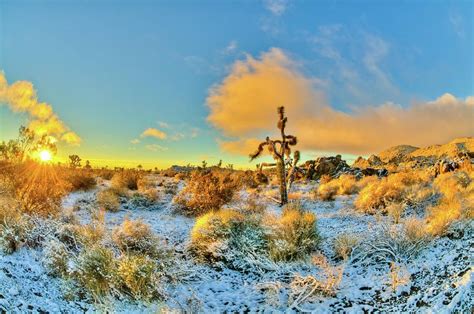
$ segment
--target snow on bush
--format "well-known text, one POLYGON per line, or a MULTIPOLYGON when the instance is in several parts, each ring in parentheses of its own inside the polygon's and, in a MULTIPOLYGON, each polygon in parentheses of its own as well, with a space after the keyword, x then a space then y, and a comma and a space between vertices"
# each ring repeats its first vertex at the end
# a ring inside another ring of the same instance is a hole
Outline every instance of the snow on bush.
POLYGON ((140 220, 133 220, 125 219, 122 224, 114 229, 112 233, 112 240, 122 252, 137 252, 146 254, 150 256, 158 257, 163 255, 163 243, 151 230, 149 225, 140 220))

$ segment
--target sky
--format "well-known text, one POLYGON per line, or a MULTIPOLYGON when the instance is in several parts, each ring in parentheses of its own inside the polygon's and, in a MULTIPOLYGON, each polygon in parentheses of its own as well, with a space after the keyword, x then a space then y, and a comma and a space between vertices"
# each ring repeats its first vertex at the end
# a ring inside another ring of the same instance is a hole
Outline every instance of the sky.
POLYGON ((174 164, 200 164, 203 159, 212 165, 222 159, 224 164, 254 168, 247 156, 266 135, 275 136, 276 107, 285 105, 289 119, 287 132, 297 136, 304 159, 340 153, 350 161, 361 155, 366 156, 397 144, 423 146, 448 142, 455 137, 474 136, 474 4, 470 1, 312 1, 279 0, 243 1, 17 1, 0 0, 0 85, 0 141, 14 138, 20 125, 27 125, 41 134, 47 134, 58 140, 58 160, 65 160, 69 154, 77 154, 97 166, 137 166, 164 168, 174 164))

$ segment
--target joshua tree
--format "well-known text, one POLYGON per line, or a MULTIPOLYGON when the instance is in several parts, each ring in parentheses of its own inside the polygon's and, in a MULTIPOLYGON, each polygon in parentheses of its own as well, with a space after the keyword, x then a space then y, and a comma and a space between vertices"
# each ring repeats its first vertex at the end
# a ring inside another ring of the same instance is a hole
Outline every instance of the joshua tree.
POLYGON ((259 144, 257 151, 250 155, 251 161, 259 157, 262 153, 265 147, 266 147, 276 162, 277 175, 279 180, 281 198, 280 203, 282 205, 288 203, 288 188, 290 187, 294 177, 296 165, 299 160, 299 152, 295 150, 293 161, 291 158, 291 150, 290 146, 293 146, 297 144, 297 138, 292 135, 286 135, 285 130, 287 119, 284 112, 284 107, 278 107, 279 120, 277 126, 281 134, 281 139, 273 140, 267 136, 265 141, 259 144), (290 165, 289 175, 286 174, 286 164, 289 163, 290 165))
POLYGON ((92 168, 89 160, 86 160, 86 166, 85 164, 84 168, 90 170, 92 168))
POLYGON ((70 163, 70 167, 74 169, 76 168, 81 167, 81 158, 77 155, 69 155, 70 163))

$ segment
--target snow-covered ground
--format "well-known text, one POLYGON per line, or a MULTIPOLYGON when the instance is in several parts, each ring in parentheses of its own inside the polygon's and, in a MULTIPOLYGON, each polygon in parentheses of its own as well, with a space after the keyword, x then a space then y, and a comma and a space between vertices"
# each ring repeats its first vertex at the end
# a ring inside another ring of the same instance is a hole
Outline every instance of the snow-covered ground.
MULTIPOLYGON (((59 313, 92 312, 105 309, 126 313, 154 313, 163 308, 168 309, 208 313, 229 312, 297 312, 289 307, 289 281, 293 274, 318 274, 321 270, 308 261, 282 265, 280 270, 259 276, 246 274, 228 269, 218 269, 195 262, 185 251, 195 219, 182 216, 173 212, 172 195, 162 193, 160 205, 151 210, 140 208, 123 208, 116 213, 108 212, 105 218, 107 227, 111 228, 122 223, 125 218, 143 220, 175 250, 177 270, 182 270, 183 279, 166 287, 168 298, 162 303, 150 304, 132 303, 125 300, 112 300, 99 305, 84 301, 68 301, 63 297, 68 285, 61 280, 48 276, 41 262, 41 251, 25 248, 11 255, 0 255, 0 312, 44 312, 59 313)), ((318 216, 318 229, 323 239, 320 250, 334 266, 344 267, 343 277, 336 296, 313 298, 299 305, 299 309, 320 313, 411 312, 434 313, 449 313, 453 312, 470 313, 473 308, 473 267, 474 243, 472 223, 466 228, 464 233, 455 239, 443 238, 434 240, 414 259, 403 264, 410 279, 394 291, 389 281, 390 263, 352 263, 334 259, 333 240, 338 234, 349 232, 358 235, 363 239, 368 239, 381 224, 379 220, 388 218, 365 215, 354 211, 352 204, 353 197, 338 197, 334 202, 320 202, 307 197, 310 186, 296 185, 295 189, 303 194, 303 205, 318 216)), ((93 191, 72 193, 63 202, 64 209, 76 206, 76 213, 83 224, 90 220, 89 207, 97 190, 108 186, 106 181, 93 191)), ((269 210, 279 212, 279 207, 269 203, 269 210)), ((156 176, 157 181, 174 180, 156 176)))

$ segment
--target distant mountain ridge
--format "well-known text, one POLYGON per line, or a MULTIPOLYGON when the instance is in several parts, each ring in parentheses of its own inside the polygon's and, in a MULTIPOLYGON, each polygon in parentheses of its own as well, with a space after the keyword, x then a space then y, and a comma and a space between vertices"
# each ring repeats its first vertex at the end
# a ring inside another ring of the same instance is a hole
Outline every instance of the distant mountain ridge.
POLYGON ((440 159, 441 158, 455 158, 466 154, 472 158, 474 157, 474 137, 463 137, 461 138, 457 138, 446 144, 431 145, 423 148, 407 145, 400 145, 389 148, 379 153, 378 156, 384 163, 392 162, 398 162, 416 157, 423 157, 440 159))

